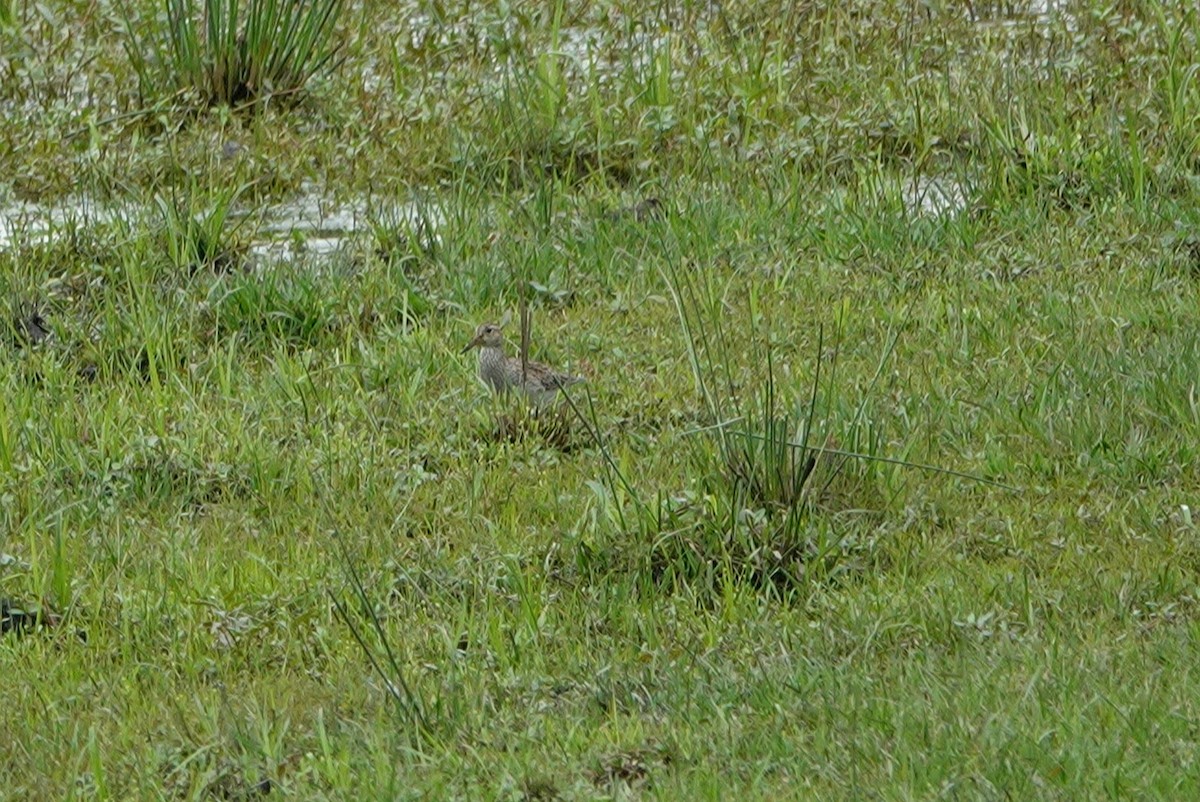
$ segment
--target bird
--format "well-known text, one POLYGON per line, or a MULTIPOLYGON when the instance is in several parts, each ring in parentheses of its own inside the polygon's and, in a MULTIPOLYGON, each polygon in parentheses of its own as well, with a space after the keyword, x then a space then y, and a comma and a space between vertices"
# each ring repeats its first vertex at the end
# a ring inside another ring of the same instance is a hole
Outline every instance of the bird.
POLYGON ((478 369, 479 378, 497 395, 504 395, 514 388, 521 388, 526 396, 535 406, 543 406, 553 401, 560 390, 583 381, 583 378, 560 372, 538 362, 526 361, 523 368, 522 359, 506 356, 505 343, 500 325, 485 322, 477 327, 473 338, 460 352, 464 354, 475 348, 479 348, 478 369))

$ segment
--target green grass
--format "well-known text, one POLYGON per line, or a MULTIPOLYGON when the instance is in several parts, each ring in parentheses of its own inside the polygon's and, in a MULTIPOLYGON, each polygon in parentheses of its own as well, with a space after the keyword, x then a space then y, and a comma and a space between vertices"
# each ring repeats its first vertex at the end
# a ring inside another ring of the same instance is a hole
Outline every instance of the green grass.
POLYGON ((272 99, 294 104, 310 79, 328 70, 338 50, 332 36, 342 10, 341 0, 328 0, 299 4, 268 0, 205 0, 198 5, 194 0, 165 0, 160 7, 161 15, 146 26, 151 29, 139 36, 129 4, 122 7, 121 29, 125 51, 136 74, 142 98, 158 100, 165 95, 189 95, 201 106, 223 105, 250 109, 272 99))
POLYGON ((346 7, 333 34, 342 63, 305 81, 298 105, 265 103, 253 113, 148 91, 123 44, 159 22, 160 3, 138 0, 122 15, 99 3, 7 4, 0 14, 0 211, 21 200, 37 204, 0 250, 0 535, 0 798, 27 799, 1003 799, 1186 799, 1197 795, 1200 446, 1200 186, 1197 182, 1200 18, 1173 3, 1080 3, 1040 20, 1005 4, 779 3, 519 6, 404 2, 346 7), (511 410, 487 397, 462 349, 477 323, 515 313, 523 297, 533 311, 532 357, 590 377, 571 397, 585 416, 562 442, 531 425, 526 436, 496 436, 511 410), (336 255, 263 265, 251 253, 275 205, 313 195, 366 210, 336 255), (963 209, 934 215, 913 200, 934 180, 962 190, 963 209), (50 215, 84 196, 107 212, 50 215), (817 456, 787 442, 859 456, 817 456), (33 311, 49 336, 29 336, 33 311))

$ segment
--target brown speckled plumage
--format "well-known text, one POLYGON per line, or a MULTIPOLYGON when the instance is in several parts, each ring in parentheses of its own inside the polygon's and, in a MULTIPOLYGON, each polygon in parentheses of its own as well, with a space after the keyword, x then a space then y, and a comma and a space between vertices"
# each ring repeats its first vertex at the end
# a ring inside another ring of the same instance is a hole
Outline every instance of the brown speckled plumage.
POLYGON ((541 363, 530 361, 526 363, 523 377, 521 359, 506 356, 503 335, 498 325, 486 323, 478 327, 471 342, 463 349, 463 354, 473 348, 479 348, 478 375, 496 394, 505 394, 515 388, 521 388, 532 403, 541 406, 553 401, 560 390, 582 381, 582 378, 559 372, 541 363))

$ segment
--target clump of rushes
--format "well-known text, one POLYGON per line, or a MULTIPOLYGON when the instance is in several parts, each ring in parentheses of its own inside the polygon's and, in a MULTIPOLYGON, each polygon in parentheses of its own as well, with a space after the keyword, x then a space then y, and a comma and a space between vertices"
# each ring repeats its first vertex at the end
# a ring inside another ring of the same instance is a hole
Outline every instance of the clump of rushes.
POLYGON ((778 398, 773 360, 769 353, 765 388, 726 426, 720 423, 712 430, 717 448, 697 447, 693 464, 703 477, 700 498, 690 493, 661 503, 652 519, 656 536, 648 564, 654 579, 715 592, 731 580, 759 590, 771 589, 786 594, 817 578, 827 577, 846 568, 851 554, 839 546, 827 520, 811 514, 810 492, 818 450, 809 445, 814 399, 805 410, 783 410, 778 398))
POLYGON ((238 0, 203 0, 199 9, 195 0, 164 0, 166 28, 150 32, 147 41, 138 41, 126 11, 125 50, 139 78, 143 99, 191 92, 202 106, 256 107, 268 99, 295 103, 312 77, 333 67, 340 46, 333 34, 343 7, 342 0, 316 0, 300 3, 284 0, 252 0, 243 6, 238 0))
POLYGON ((192 274, 201 269, 223 272, 231 271, 241 264, 246 251, 245 245, 237 240, 236 233, 239 225, 229 226, 234 205, 244 188, 223 189, 210 197, 193 185, 182 197, 174 193, 172 197, 156 196, 156 202, 161 219, 164 244, 171 264, 192 274))
MULTIPOLYGON (((844 549, 846 538, 835 535, 828 520, 812 513, 814 473, 822 449, 813 440, 824 341, 820 335, 808 402, 791 406, 781 398, 772 346, 766 348, 766 373, 757 392, 739 393, 734 376, 738 362, 724 320, 724 289, 692 279, 685 271, 670 269, 663 272, 678 313, 698 393, 713 424, 708 428, 714 447, 697 447, 695 465, 701 480, 702 504, 690 495, 661 504, 648 517, 656 536, 649 563, 653 578, 716 591, 730 581, 786 594, 819 577, 827 577, 846 568, 857 548, 844 549)), ((829 460, 821 460, 823 484, 839 470, 829 460)), ((837 391, 833 377, 826 379, 829 391, 837 391)))

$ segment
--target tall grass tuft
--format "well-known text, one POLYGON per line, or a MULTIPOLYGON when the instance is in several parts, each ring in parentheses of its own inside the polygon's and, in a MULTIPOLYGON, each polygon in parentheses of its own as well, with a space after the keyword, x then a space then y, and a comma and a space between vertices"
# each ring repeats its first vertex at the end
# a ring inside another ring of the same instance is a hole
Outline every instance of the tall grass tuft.
MULTIPOLYGON (((859 528, 843 526, 836 516, 823 514, 815 502, 845 467, 834 458, 836 440, 830 435, 820 447, 811 443, 818 429, 831 429, 840 423, 853 434, 863 407, 849 421, 816 421, 819 389, 831 394, 837 383, 833 370, 822 376, 819 360, 803 399, 789 402, 787 386, 781 386, 773 346, 765 347, 765 375, 753 377, 747 393, 735 367, 737 353, 722 321, 727 315, 725 286, 693 279, 681 271, 668 271, 667 281, 676 305, 694 371, 697 388, 711 423, 695 441, 689 473, 699 479, 679 494, 642 499, 607 448, 593 410, 571 406, 600 451, 606 469, 602 482, 592 483, 602 517, 620 533, 620 544, 609 550, 581 542, 576 563, 587 576, 602 575, 614 569, 632 571, 643 586, 683 589, 705 603, 715 603, 734 586, 784 598, 862 567, 872 548, 872 536, 859 528)), ((818 355, 825 349, 822 336, 815 349, 818 355)), ((835 417, 831 404, 825 417, 835 417)))
POLYGON ((162 224, 162 236, 168 258, 172 265, 191 274, 203 269, 224 272, 234 269, 241 264, 246 248, 237 240, 236 233, 241 224, 230 226, 235 203, 246 187, 224 188, 211 197, 193 185, 181 195, 175 192, 170 199, 160 195, 155 198, 162 224))
MULTIPOLYGON (((820 378, 820 363, 817 359, 807 408, 788 409, 780 397, 772 345, 765 344, 766 375, 757 378, 761 383, 757 392, 744 393, 739 390, 740 378, 735 376, 736 354, 730 343, 726 325, 725 293, 721 286, 696 281, 684 270, 668 270, 665 275, 685 338, 696 387, 711 422, 715 443, 729 481, 747 489, 756 500, 771 506, 792 507, 799 503, 811 465, 808 450, 820 378)), ((823 335, 817 347, 818 356, 824 348, 823 335)))
MULTIPOLYGON (((813 378, 813 400, 794 406, 782 402, 773 355, 768 352, 767 371, 762 388, 745 403, 738 402, 741 414, 718 421, 694 447, 691 463, 700 485, 682 497, 660 505, 655 526, 659 533, 648 558, 653 577, 713 593, 731 582, 755 588, 787 594, 846 565, 846 537, 835 535, 829 519, 814 512, 814 500, 819 492, 815 478, 830 481, 837 469, 831 459, 819 460, 823 471, 817 472, 819 449, 809 446, 818 375, 813 378)), ((726 408, 733 400, 722 396, 719 408, 726 408)))
MULTIPOLYGON (((660 505, 649 521, 656 533, 648 564, 654 579, 718 592, 730 582, 788 594, 819 578, 827 578, 849 567, 866 546, 866 540, 836 529, 831 517, 814 513, 814 500, 845 465, 818 457, 824 450, 816 439, 818 395, 824 383, 826 394, 836 393, 836 374, 822 377, 820 356, 825 348, 824 337, 819 335, 811 383, 800 398, 780 382, 773 345, 765 344, 765 374, 745 380, 736 367, 738 362, 727 326, 726 292, 723 287, 695 279, 684 270, 669 270, 666 277, 684 333, 697 389, 711 424, 694 450, 693 467, 701 480, 694 492, 660 505)), ((823 428, 836 428, 838 421, 823 421, 823 428)))
POLYGON ((772 353, 767 351, 768 371, 765 384, 753 406, 746 408, 737 427, 718 438, 725 467, 725 479, 742 490, 747 499, 760 506, 793 509, 801 503, 804 489, 815 464, 815 456, 808 452, 808 431, 811 420, 811 405, 807 416, 803 417, 794 410, 780 408, 772 353))
POLYGON ((125 49, 139 78, 143 98, 191 92, 202 106, 256 107, 268 99, 294 103, 311 78, 333 67, 340 46, 333 33, 343 8, 343 0, 251 0, 243 5, 239 0, 202 0, 200 9, 195 0, 165 0, 165 28, 149 33, 148 42, 138 41, 126 11, 125 49))

